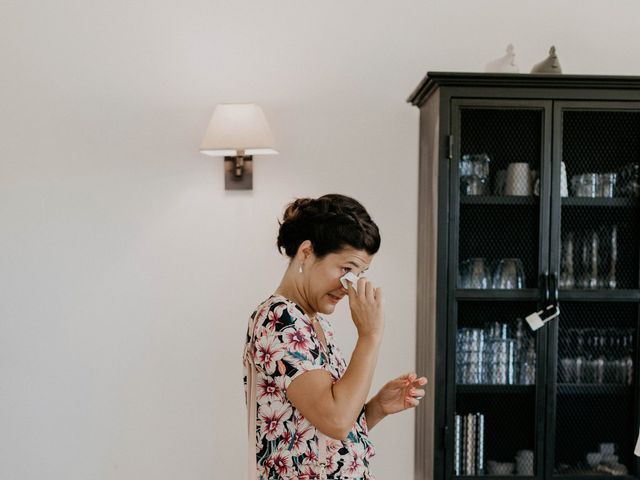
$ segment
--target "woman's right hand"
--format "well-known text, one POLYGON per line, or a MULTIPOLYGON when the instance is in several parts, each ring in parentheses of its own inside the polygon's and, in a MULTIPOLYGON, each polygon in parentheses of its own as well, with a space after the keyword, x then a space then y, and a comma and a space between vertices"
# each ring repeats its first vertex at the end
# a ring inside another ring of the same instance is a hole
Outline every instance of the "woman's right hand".
POLYGON ((351 311, 352 319, 358 331, 359 337, 366 337, 370 336, 374 337, 381 338, 384 330, 383 298, 381 288, 375 288, 364 276, 358 279, 357 292, 350 282, 348 290, 349 304, 351 311))

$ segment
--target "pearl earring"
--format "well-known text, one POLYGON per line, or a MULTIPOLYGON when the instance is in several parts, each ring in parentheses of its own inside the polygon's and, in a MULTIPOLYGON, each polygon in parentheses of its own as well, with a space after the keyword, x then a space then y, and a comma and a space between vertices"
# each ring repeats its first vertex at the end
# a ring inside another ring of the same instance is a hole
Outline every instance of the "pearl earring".
POLYGON ((303 272, 303 264, 300 264, 299 267, 299 273, 302 274, 303 272))

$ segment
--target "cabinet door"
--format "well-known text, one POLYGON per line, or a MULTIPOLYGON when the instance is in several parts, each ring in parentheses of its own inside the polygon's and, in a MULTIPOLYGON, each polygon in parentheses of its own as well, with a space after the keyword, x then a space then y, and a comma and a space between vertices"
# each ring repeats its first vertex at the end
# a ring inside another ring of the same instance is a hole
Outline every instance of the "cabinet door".
POLYGON ((561 315, 550 327, 549 349, 548 476, 638 476, 638 464, 633 452, 638 430, 638 350, 640 243, 639 165, 640 161, 640 104, 603 102, 557 102, 554 106, 554 134, 552 188, 553 203, 550 258, 553 272, 557 272, 561 315))
POLYGON ((447 386, 447 476, 502 476, 515 474, 531 478, 541 475, 543 463, 543 434, 544 424, 546 331, 533 335, 523 319, 539 308, 541 275, 548 269, 552 114, 550 101, 464 99, 452 101, 451 127, 449 276, 447 386))

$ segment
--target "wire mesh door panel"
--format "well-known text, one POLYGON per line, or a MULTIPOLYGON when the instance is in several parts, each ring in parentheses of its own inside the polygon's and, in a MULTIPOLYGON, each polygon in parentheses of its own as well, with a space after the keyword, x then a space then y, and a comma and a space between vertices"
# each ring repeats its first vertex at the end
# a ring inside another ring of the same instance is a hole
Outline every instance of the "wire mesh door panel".
POLYGON ((456 151, 457 168, 453 176, 453 189, 458 191, 458 214, 457 233, 453 247, 458 277, 457 288, 480 290, 518 290, 537 287, 541 252, 541 192, 545 193, 541 176, 545 167, 543 143, 548 112, 543 107, 491 106, 463 105, 456 112, 454 122, 458 122, 459 147, 456 151))
POLYGON ((567 109, 562 112, 561 203, 561 255, 559 285, 560 289, 599 290, 639 289, 640 219, 639 199, 640 195, 640 110, 595 110, 567 109))
POLYGON ((536 302, 461 301, 457 306, 458 328, 456 334, 456 389, 454 426, 453 469, 454 476, 507 475, 535 476, 536 467, 536 426, 539 420, 536 404, 538 358, 540 354, 537 336, 532 333, 523 320, 524 316, 535 309, 536 302))
POLYGON ((452 311, 456 327, 451 340, 455 345, 454 378, 450 380, 455 387, 455 410, 451 415, 453 438, 450 458, 453 475, 463 477, 483 475, 495 476, 516 475, 535 477, 539 469, 540 386, 538 381, 540 344, 524 322, 525 316, 537 310, 540 271, 548 253, 548 219, 543 216, 549 202, 545 179, 549 177, 550 153, 545 146, 545 136, 550 130, 550 105, 543 102, 476 102, 458 103, 452 117, 457 145, 454 149, 453 204, 457 212, 453 225, 451 268, 455 281, 456 303, 452 311))
POLYGON ((635 395, 638 323, 638 302, 575 302, 561 302, 561 315, 558 325, 557 345, 558 357, 556 375, 554 475, 627 475, 635 471, 634 465, 633 448, 635 444, 637 407, 635 395))
POLYGON ((637 431, 638 411, 637 358, 640 282, 640 186, 639 182, 640 148, 640 105, 622 108, 602 103, 584 107, 576 102, 562 102, 557 105, 556 116, 559 142, 554 151, 554 171, 559 172, 554 193, 560 204, 559 228, 553 227, 552 252, 558 252, 560 303, 561 314, 556 326, 555 379, 556 385, 551 428, 554 435, 551 454, 552 475, 624 476, 637 474, 637 462, 632 452, 637 431))

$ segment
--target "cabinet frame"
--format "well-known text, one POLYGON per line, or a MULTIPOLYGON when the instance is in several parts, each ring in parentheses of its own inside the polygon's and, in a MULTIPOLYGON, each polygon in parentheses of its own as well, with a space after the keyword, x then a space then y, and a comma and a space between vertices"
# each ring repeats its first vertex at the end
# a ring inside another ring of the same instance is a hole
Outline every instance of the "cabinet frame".
MULTIPOLYGON (((637 110, 640 106, 640 77, 572 75, 451 73, 447 72, 429 72, 407 100, 420 109, 420 141, 418 231, 418 279, 416 357, 417 371, 429 377, 428 391, 422 406, 416 410, 415 442, 415 479, 448 479, 452 478, 453 417, 455 409, 455 334, 457 330, 457 302, 461 300, 531 301, 541 300, 538 290, 530 289, 513 292, 478 292, 456 289, 458 240, 456 236, 460 203, 457 169, 460 155, 459 110, 462 106, 544 108, 544 139, 541 148, 540 240, 538 262, 539 272, 559 270, 559 250, 561 201, 559 194, 561 147, 561 112, 564 107, 593 108, 598 106, 637 110)), ((549 349, 556 348, 558 331, 546 328, 539 332, 536 395, 536 455, 535 478, 549 480, 553 475, 553 433, 556 386, 556 359, 549 349)), ((560 291, 559 300, 640 302, 640 288, 608 292, 596 291, 587 300, 581 291, 560 291)), ((638 406, 640 377, 638 358, 640 335, 636 335, 635 362, 634 404, 638 406)), ((639 478, 640 462, 636 459, 635 465, 627 465, 637 472, 627 478, 639 478)), ((634 413, 636 432, 640 421, 637 408, 634 413)), ((578 475, 560 475, 568 479, 583 478, 578 475)), ((497 202, 493 200, 473 199, 469 202, 497 202)))

